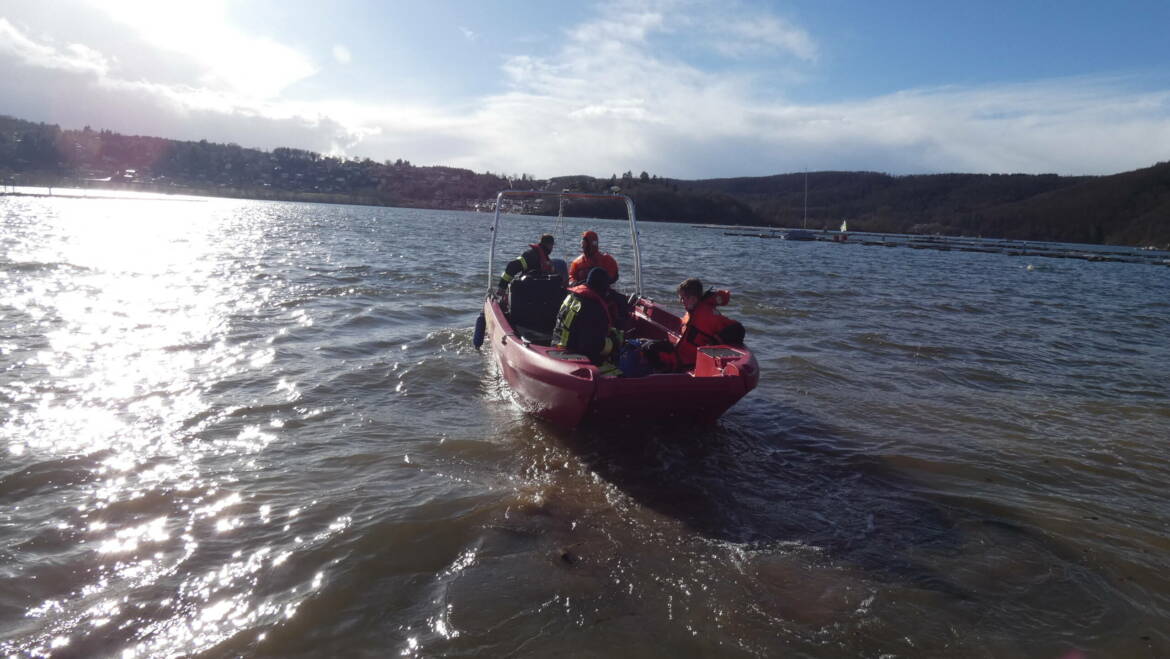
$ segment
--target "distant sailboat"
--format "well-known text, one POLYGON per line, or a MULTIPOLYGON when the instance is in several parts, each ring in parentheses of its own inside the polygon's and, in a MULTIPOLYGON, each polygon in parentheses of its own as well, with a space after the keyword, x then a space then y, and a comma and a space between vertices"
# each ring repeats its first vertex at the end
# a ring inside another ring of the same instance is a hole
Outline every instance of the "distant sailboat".
POLYGON ((843 220, 838 234, 832 237, 834 242, 845 242, 848 236, 847 233, 847 221, 843 220))
POLYGON ((803 221, 802 228, 807 230, 807 216, 808 194, 808 172, 806 168, 804 175, 804 198, 803 221))
POLYGON ((790 229, 783 232, 780 236, 786 240, 811 241, 816 239, 814 234, 807 230, 807 215, 808 193, 808 173, 806 168, 804 175, 804 204, 802 229, 790 229))

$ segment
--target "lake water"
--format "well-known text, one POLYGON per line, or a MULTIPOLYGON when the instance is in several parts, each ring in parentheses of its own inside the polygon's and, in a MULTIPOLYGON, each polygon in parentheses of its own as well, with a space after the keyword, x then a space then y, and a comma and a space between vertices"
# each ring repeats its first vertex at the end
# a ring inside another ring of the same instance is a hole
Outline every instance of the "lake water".
MULTIPOLYGON (((683 225, 641 223, 646 294, 671 306, 674 286, 688 275, 734 291, 727 313, 743 322, 763 373, 759 386, 712 427, 627 426, 560 430, 521 414, 486 354, 471 348, 472 328, 485 287, 489 214, 280 203, 6 197, 0 208, 0 654, 19 656, 101 656, 934 657, 1170 657, 1170 372, 1170 268, 1141 265, 769 240, 683 225)), ((620 222, 568 220, 554 256, 573 255, 582 229, 596 228, 632 286, 631 257, 620 222)), ((552 218, 514 217, 499 242, 508 258, 555 224, 552 218)))

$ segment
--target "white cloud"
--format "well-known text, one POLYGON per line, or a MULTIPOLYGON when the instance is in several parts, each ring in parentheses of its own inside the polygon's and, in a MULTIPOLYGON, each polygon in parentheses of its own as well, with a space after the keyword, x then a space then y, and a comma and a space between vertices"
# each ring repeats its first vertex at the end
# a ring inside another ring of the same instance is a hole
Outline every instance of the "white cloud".
POLYGON ((583 44, 595 44, 604 49, 611 48, 615 45, 627 46, 644 44, 650 34, 663 29, 666 23, 666 15, 658 8, 665 3, 611 2, 603 4, 598 12, 599 17, 569 30, 569 36, 572 41, 583 44))
POLYGON ((292 48, 264 37, 246 34, 231 24, 227 17, 225 0, 207 0, 189 3, 158 2, 154 0, 90 0, 95 7, 104 11, 114 20, 132 29, 140 39, 157 49, 181 54, 202 66, 202 76, 197 82, 208 87, 259 98, 273 98, 292 84, 313 75, 318 69, 308 57, 292 48))
POLYGON ((352 55, 348 48, 343 45, 338 44, 333 46, 332 53, 334 60, 342 64, 350 64, 352 61, 352 55))
POLYGON ((1170 90, 1143 92, 1129 90, 1122 80, 1089 77, 971 88, 945 88, 901 93, 837 108, 850 119, 842 138, 858 143, 885 144, 892 151, 899 148, 916 149, 918 170, 945 171, 1104 174, 1155 164, 1170 148, 1170 90))
MULTIPOLYGON (((1102 78, 1074 78, 1025 84, 909 90, 868 99, 813 105, 786 101, 784 90, 760 81, 777 66, 816 68, 822 46, 798 25, 755 9, 721 12, 693 1, 604 4, 590 20, 565 30, 555 50, 507 57, 501 68, 506 88, 461 106, 346 101, 307 102, 290 98, 286 90, 317 70, 308 58, 293 49, 227 25, 222 2, 187 9, 126 1, 111 5, 118 20, 145 41, 142 59, 166 52, 194 64, 193 73, 166 81, 127 73, 126 63, 90 44, 60 44, 0 18, 0 65, 34 67, 37 71, 0 78, 1 112, 30 107, 28 118, 179 138, 237 142, 256 147, 291 146, 332 153, 548 176, 577 173, 603 176, 628 170, 685 178, 755 175, 810 169, 871 170, 904 173, 952 171, 1104 174, 1153 164, 1170 154, 1170 91, 1136 92, 1131 80, 1102 78), (677 45, 703 49, 703 57, 684 59, 677 45), (722 58, 718 73, 704 67, 704 57, 722 58), (223 51, 208 55, 206 43, 223 44, 223 51), (61 103, 60 98, 84 98, 86 103, 61 103)), ((345 46, 337 45, 331 54, 337 62, 352 61, 345 46)))
POLYGON ((1109 173, 1153 164, 1170 152, 1170 92, 1134 93, 1121 81, 1106 79, 1071 79, 999 86, 914 90, 846 103, 803 105, 785 101, 781 90, 759 88, 759 69, 746 66, 713 73, 687 63, 654 44, 662 38, 686 41, 738 35, 751 43, 739 48, 713 48, 726 56, 759 56, 766 51, 811 63, 818 59, 818 45, 802 30, 779 19, 757 16, 751 22, 700 12, 676 11, 678 3, 617 5, 569 31, 560 51, 549 57, 517 56, 504 64, 513 91, 485 99, 473 123, 485 137, 478 141, 483 150, 462 159, 466 167, 532 171, 545 175, 581 173, 600 175, 632 169, 679 177, 760 175, 809 167, 821 169, 865 169, 903 173, 952 171, 1003 172, 1109 173))
POLYGON ((0 53, 7 53, 19 60, 36 67, 79 73, 87 73, 99 75, 106 75, 110 68, 110 62, 102 54, 82 44, 70 44, 61 49, 49 44, 35 42, 18 30, 6 18, 0 17, 0 53))
POLYGON ((787 53, 805 61, 815 61, 818 54, 818 48, 814 40, 807 32, 773 16, 760 16, 752 19, 735 18, 722 23, 714 22, 710 24, 714 32, 713 47, 722 54, 733 57, 743 57, 751 55, 766 55, 776 52, 787 53))
POLYGON ((459 26, 458 29, 463 35, 466 40, 471 41, 476 41, 478 37, 477 33, 469 28, 463 26, 459 26))

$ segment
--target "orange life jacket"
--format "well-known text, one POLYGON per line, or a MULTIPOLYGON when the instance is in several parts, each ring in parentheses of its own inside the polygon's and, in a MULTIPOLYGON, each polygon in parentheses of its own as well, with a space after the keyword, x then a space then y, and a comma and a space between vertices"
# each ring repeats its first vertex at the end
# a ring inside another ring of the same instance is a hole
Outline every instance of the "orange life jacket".
POLYGON ((577 281, 584 282, 590 270, 594 267, 602 267, 609 276, 611 284, 617 280, 619 272, 616 260, 607 253, 597 251, 592 256, 580 255, 570 264, 569 275, 570 281, 577 281))
POLYGON ((736 321, 720 314, 714 307, 727 304, 730 300, 730 292, 723 290, 710 290, 697 302, 693 310, 683 316, 679 342, 676 345, 676 352, 680 366, 688 368, 695 364, 697 351, 699 347, 723 342, 717 337, 723 329, 736 321))
POLYGON ((539 268, 540 267, 540 272, 549 273, 553 272, 553 268, 549 258, 548 254, 539 243, 535 244, 530 244, 529 247, 535 250, 540 260, 539 268))

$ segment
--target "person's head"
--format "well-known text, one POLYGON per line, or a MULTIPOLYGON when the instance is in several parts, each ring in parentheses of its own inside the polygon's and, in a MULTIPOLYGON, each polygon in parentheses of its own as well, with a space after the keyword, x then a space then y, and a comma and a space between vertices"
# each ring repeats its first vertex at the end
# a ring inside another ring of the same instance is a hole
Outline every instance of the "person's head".
POLYGON ((551 254, 556 240, 552 234, 543 234, 540 239, 539 244, 545 252, 547 254, 551 254))
POLYGON ((692 311, 696 303, 702 298, 703 292, 703 286, 701 281, 697 278, 688 278, 679 285, 677 290, 679 299, 683 304, 685 309, 688 311, 692 311))
POLYGON ((591 230, 589 230, 582 233, 581 247, 582 253, 587 256, 590 256, 598 251, 599 238, 597 233, 591 230))
POLYGON ((597 267, 593 267, 588 273, 586 281, 586 285, 592 290, 599 293, 603 293, 608 289, 610 282, 607 272, 603 268, 597 267))

